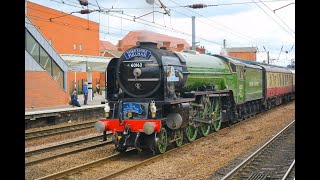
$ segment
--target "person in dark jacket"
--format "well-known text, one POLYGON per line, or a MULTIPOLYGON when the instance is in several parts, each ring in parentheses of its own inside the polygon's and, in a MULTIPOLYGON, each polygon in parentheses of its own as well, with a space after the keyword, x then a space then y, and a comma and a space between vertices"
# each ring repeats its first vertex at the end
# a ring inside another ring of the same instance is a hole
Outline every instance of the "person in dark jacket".
POLYGON ((75 91, 74 90, 71 96, 71 103, 73 106, 74 108, 74 106, 81 107, 80 104, 77 99, 78 99, 77 92, 75 91))
POLYGON ((88 84, 86 81, 83 86, 84 100, 84 105, 87 105, 88 95, 88 84))

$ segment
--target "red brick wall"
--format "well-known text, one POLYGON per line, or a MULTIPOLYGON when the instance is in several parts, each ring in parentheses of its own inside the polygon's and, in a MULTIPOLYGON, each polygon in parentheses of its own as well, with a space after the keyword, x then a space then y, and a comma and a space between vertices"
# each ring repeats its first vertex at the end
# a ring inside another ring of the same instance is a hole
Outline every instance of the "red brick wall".
MULTIPOLYGON (((82 15, 82 18, 72 15, 62 16, 67 14, 35 3, 27 1, 27 14, 30 19, 35 26, 39 28, 40 32, 44 35, 46 39, 52 41, 52 45, 59 54, 81 54, 88 55, 99 56, 99 48, 100 44, 99 39, 99 24, 95 22, 86 20, 86 15, 82 15), (82 43, 82 52, 79 48, 82 43), (74 43, 76 43, 76 48, 74 51, 74 43), (49 18, 55 18, 50 22, 49 18)), ((76 9, 77 11, 80 9, 76 9)))
POLYGON ((69 98, 69 93, 64 91, 56 81, 51 77, 47 71, 26 71, 25 74, 25 108, 32 108, 30 107, 39 108, 45 107, 60 106, 67 105, 69 101, 70 97, 69 98))
POLYGON ((246 52, 229 52, 228 55, 233 57, 240 58, 248 60, 256 61, 256 53, 246 52))

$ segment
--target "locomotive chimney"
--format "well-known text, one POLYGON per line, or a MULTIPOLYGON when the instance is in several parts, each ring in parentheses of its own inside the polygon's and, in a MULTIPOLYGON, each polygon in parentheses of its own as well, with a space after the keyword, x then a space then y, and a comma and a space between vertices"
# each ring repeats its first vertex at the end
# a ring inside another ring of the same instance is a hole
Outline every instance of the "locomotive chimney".
POLYGON ((143 42, 139 42, 141 48, 142 47, 157 48, 157 43, 153 42, 149 42, 145 41, 143 42))

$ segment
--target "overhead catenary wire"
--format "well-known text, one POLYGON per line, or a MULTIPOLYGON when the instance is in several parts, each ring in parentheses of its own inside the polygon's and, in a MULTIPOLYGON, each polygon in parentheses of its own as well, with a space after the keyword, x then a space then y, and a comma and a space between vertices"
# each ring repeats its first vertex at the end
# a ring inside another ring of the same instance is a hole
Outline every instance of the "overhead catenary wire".
POLYGON ((277 16, 275 17, 279 17, 277 18, 290 30, 295 34, 295 33, 282 19, 270 8, 263 2, 260 0, 259 0, 261 3, 271 11, 275 13, 273 14, 277 16))
MULTIPOLYGON (((169 28, 160 24, 151 22, 143 19, 135 20, 135 21, 131 19, 126 18, 122 18, 125 19, 134 22, 153 27, 162 29, 171 31, 177 33, 179 33, 179 35, 183 34, 191 37, 192 35, 188 33, 175 29, 171 28, 169 28), (144 22, 141 22, 142 21, 144 22)), ((218 45, 220 45, 220 43, 209 40, 206 39, 202 37, 198 37, 198 39, 200 39, 204 41, 218 45)), ((121 18, 121 17, 102 11, 102 12, 97 11, 97 12, 102 13, 109 14, 109 16, 118 17, 116 18, 121 18)), ((135 17, 134 16, 122 13, 125 15, 131 18, 135 17)), ((101 5, 101 9, 105 9, 107 8, 103 8, 101 5)), ((51 1, 55 1, 56 0, 49 0, 51 1)), ((77 6, 75 6, 79 8, 81 7, 77 6)), ((57 1, 59 4, 60 2, 57 1)), ((119 12, 114 12, 117 13, 119 12)), ((94 6, 96 6, 95 4, 94 6)))
MULTIPOLYGON (((219 27, 217 27, 202 21, 198 19, 195 20, 202 23, 203 23, 212 27, 213 28, 209 28, 211 29, 214 28, 219 30, 223 32, 226 32, 225 30, 219 27)), ((248 39, 252 42, 254 42, 261 45, 265 45, 256 41, 251 40, 251 38, 247 38, 241 37, 236 34, 232 32, 228 32, 227 33, 233 34, 238 37, 244 39, 248 39)), ((187 15, 178 11, 172 10, 173 11, 184 16, 185 16, 190 18, 192 18, 187 15)))
POLYGON ((253 0, 252 0, 255 4, 257 6, 269 17, 275 22, 284 30, 294 39, 296 38, 287 30, 280 24, 271 16, 262 8, 253 0))
MULTIPOLYGON (((155 23, 145 20, 141 19, 140 21, 134 21, 131 19, 129 19, 135 17, 131 15, 123 14, 127 17, 130 17, 128 18, 123 18, 125 20, 131 21, 137 23, 148 26, 151 26, 159 29, 170 30, 172 32, 178 33, 178 36, 187 36, 188 38, 188 40, 191 36, 191 35, 185 32, 181 31, 171 28, 171 29, 165 26, 155 23)), ((216 42, 205 39, 206 38, 199 37, 198 39, 204 40, 204 41, 215 44, 220 45, 221 43, 216 42)), ((113 14, 111 15, 110 13, 104 12, 100 12, 98 13, 103 13, 110 14, 108 15, 118 18, 122 18, 113 14)), ((73 4, 66 4, 65 2, 65 5, 71 6, 79 8, 81 8, 82 7, 71 5, 73 4)), ((49 0, 52 1, 56 2, 58 3, 62 3, 54 0, 49 0)), ((71 1, 69 0, 69 2, 73 2, 71 1)), ((96 6, 95 4, 94 6, 96 6)), ((103 8, 102 6, 101 8, 103 8)))
MULTIPOLYGON (((226 29, 230 29, 227 31, 230 31, 229 33, 233 34, 237 36, 235 33, 233 33, 235 32, 237 31, 235 31, 232 29, 231 28, 216 22, 209 18, 199 13, 188 8, 184 6, 183 7, 192 12, 202 17, 207 19, 212 22, 217 24, 225 28, 226 29), (234 31, 234 32, 231 32, 233 31, 234 31)), ((237 33, 243 36, 244 37, 246 37, 246 39, 255 39, 253 38, 238 32, 237 33)), ((251 42, 254 42, 261 45, 265 45, 265 43, 261 43, 255 40, 251 42)), ((216 28, 222 31, 224 31, 224 30, 215 26, 209 25, 216 28)), ((183 6, 177 3, 172 0, 168 0, 178 5, 181 6, 183 6)), ((202 23, 209 24, 205 22, 204 22, 202 23)), ((202 21, 197 20, 200 22, 202 21)))
MULTIPOLYGON (((214 21, 196 12, 189 9, 188 10, 197 14, 203 17, 208 19, 213 22, 221 26, 231 30, 231 32, 227 32, 241 38, 243 39, 245 39, 241 37, 236 34, 237 33, 232 32, 233 30, 234 32, 234 30, 228 27, 214 21)), ((252 38, 248 36, 241 33, 238 33, 239 34, 240 34, 245 37, 251 41, 261 45, 265 45, 265 43, 261 43, 255 40, 250 40, 254 38, 252 38)), ((208 25, 214 28, 216 28, 222 31, 223 32, 225 32, 225 30, 221 28, 214 26, 211 25, 206 22, 201 21, 197 20, 198 21, 208 25)), ((189 17, 189 16, 177 11, 173 10, 171 11, 174 11, 187 17, 189 17)), ((185 7, 177 3, 172 1, 173 0, 169 0, 172 2, 178 5, 180 6, 178 7, 185 7)), ((218 44, 220 45, 220 43, 215 43, 218 44)), ((95 6, 94 4, 91 5, 95 6)), ((269 2, 274 2, 272 1, 271 1, 269 2)), ((200 39, 205 39, 203 38, 202 38, 200 39)), ((133 15, 132 17, 134 17, 133 15)))
MULTIPOLYGON (((217 24, 221 26, 231 30, 231 32, 228 32, 229 33, 241 38, 244 39, 236 34, 237 33, 232 32, 233 30, 234 32, 234 30, 228 27, 214 21, 209 18, 206 17, 194 11, 187 8, 188 10, 197 14, 217 24)), ((265 43, 261 43, 248 36, 241 33, 238 33, 245 37, 251 41, 261 45, 266 45, 265 43), (252 39, 254 40, 251 40, 252 39)), ((216 28, 223 32, 225 32, 225 30, 221 28, 214 26, 205 22, 199 21, 197 18, 197 21, 201 22, 210 26, 214 28, 216 28)), ((158 24, 153 22, 152 22, 141 19, 140 20, 150 23, 158 24)), ((183 6, 171 0, 170 1, 180 6, 180 7, 184 7, 183 6)), ((189 16, 184 14, 180 12, 174 11, 176 12, 183 15, 187 17, 189 17, 189 16)), ((204 40, 205 39, 205 41, 209 42, 209 41, 204 38, 200 37, 200 39, 204 40)), ((215 42, 215 44, 219 45, 222 43, 215 42)), ((133 18, 136 16, 126 15, 133 18)), ((88 3, 92 5, 93 6, 97 6, 94 4, 88 3)), ((274 1, 269 1, 272 2, 274 1)), ((102 8, 105 9, 107 8, 102 8)), ((165 27, 167 26, 162 26, 165 27)), ((70 1, 72 0, 68 0, 70 1)))
MULTIPOLYGON (((53 21, 50 23, 55 23, 55 24, 67 26, 75 28, 84 29, 82 30, 89 31, 98 32, 102 34, 115 36, 120 37, 124 36, 121 34, 107 32, 101 31, 103 30, 93 29, 94 28, 87 29, 87 28, 83 26, 75 25, 67 23, 66 23, 59 21, 53 21)), ((28 16, 32 19, 35 18, 37 18, 37 20, 49 22, 51 22, 47 20, 49 19, 47 19, 37 16, 28 16)), ((136 37, 135 35, 129 36, 131 35, 127 35, 127 37, 136 37)), ((164 36, 158 35, 152 35, 155 36, 162 37, 164 36)), ((175 43, 179 43, 180 42, 174 41, 171 42, 175 43)), ((118 29, 120 28, 109 27, 114 29, 118 29)), ((129 30, 125 30, 129 32, 131 31, 129 30)))
MULTIPOLYGON (((227 3, 213 4, 207 5, 210 6, 223 6, 236 5, 251 4, 254 2, 247 1, 245 2, 241 2, 227 3)), ((133 10, 137 9, 135 10, 144 9, 154 9, 151 7, 112 7, 114 6, 113 4, 111 9, 124 9, 133 10)), ((275 2, 288 1, 292 1, 290 0, 271 0, 267 1, 262 1, 268 3, 275 2)), ((167 6, 168 9, 184 7, 188 7, 186 6, 180 5, 182 6, 167 6)), ((160 9, 162 8, 160 7, 155 7, 160 9)))

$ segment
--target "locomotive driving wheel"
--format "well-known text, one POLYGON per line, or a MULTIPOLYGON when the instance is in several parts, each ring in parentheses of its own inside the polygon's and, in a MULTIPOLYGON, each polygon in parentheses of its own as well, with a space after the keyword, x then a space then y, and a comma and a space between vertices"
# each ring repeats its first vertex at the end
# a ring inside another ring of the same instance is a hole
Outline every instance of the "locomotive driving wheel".
POLYGON ((178 140, 175 141, 175 145, 176 147, 180 147, 183 143, 183 130, 177 130, 175 133, 175 138, 178 140))
MULTIPOLYGON (((209 98, 208 97, 205 101, 203 110, 202 111, 198 111, 200 114, 199 118, 204 120, 210 118, 210 114, 211 106, 209 98)), ((204 124, 200 126, 200 131, 203 136, 207 136, 210 132, 211 126, 210 124, 204 124)))
POLYGON ((196 128, 193 124, 189 125, 185 128, 185 130, 186 136, 188 141, 191 142, 192 142, 196 139, 198 130, 197 126, 196 128))
POLYGON ((160 132, 156 133, 155 149, 157 153, 161 153, 162 154, 166 151, 167 145, 167 132, 165 128, 161 128, 160 132))
POLYGON ((221 100, 219 99, 220 100, 216 101, 214 106, 215 108, 213 117, 213 121, 212 128, 216 131, 218 131, 221 127, 221 120, 222 116, 221 109, 221 100))

